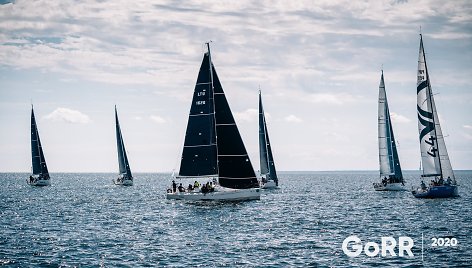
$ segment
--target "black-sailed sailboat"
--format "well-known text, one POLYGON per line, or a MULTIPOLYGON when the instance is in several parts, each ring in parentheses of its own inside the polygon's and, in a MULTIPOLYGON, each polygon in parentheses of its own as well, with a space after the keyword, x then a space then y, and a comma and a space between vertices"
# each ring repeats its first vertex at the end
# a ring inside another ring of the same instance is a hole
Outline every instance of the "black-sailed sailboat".
POLYGON ((131 186, 133 185, 133 179, 126 152, 124 143, 118 118, 116 106, 115 107, 115 116, 116 130, 117 150, 118 154, 119 172, 119 176, 114 182, 116 185, 131 186))
POLYGON ((31 114, 31 141, 32 163, 32 174, 27 181, 29 185, 36 186, 46 186, 50 185, 50 178, 43 151, 38 130, 35 118, 33 106, 32 105, 31 114))
POLYGON ((404 181, 401 168, 392 125, 386 93, 384 80, 383 69, 379 86, 378 115, 378 133, 380 177, 381 179, 381 183, 374 183, 374 189, 378 191, 400 191, 405 190, 404 185, 404 181))
POLYGON ((458 187, 451 164, 449 159, 436 108, 426 61, 422 36, 420 33, 420 43, 418 63, 417 82, 417 101, 418 123, 420 145, 423 175, 422 178, 433 178, 428 186, 422 181, 420 187, 411 191, 416 198, 441 198, 454 197, 458 196, 458 187))
POLYGON ((167 199, 193 200, 209 200, 232 201, 260 199, 260 191, 257 178, 236 124, 214 66, 212 62, 209 43, 206 43, 208 51, 204 54, 194 91, 186 132, 179 172, 174 178, 172 189, 167 190, 167 199), (188 188, 181 185, 177 189, 175 179, 195 181, 194 185, 190 184, 188 188), (197 182, 204 179, 203 183, 197 182))
POLYGON ((262 189, 267 189, 276 188, 278 185, 278 179, 276 171, 270 142, 268 133, 264 111, 262 101, 261 92, 259 89, 259 145, 260 161, 261 185, 262 189))

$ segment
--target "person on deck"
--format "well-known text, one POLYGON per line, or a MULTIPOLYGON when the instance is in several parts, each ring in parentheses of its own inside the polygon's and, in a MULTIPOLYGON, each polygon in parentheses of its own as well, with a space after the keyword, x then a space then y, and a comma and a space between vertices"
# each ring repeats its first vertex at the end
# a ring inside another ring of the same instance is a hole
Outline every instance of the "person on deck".
POLYGON ((200 187, 200 185, 198 181, 195 181, 194 183, 194 187, 195 189, 200 187))
POLYGON ((172 182, 172 187, 174 194, 176 192, 177 188, 177 186, 174 180, 172 182))
POLYGON ((178 188, 179 192, 185 192, 185 190, 183 186, 182 187, 182 183, 181 182, 178 188))
POLYGON ((421 181, 421 188, 422 190, 426 190, 426 186, 424 182, 425 181, 421 181))

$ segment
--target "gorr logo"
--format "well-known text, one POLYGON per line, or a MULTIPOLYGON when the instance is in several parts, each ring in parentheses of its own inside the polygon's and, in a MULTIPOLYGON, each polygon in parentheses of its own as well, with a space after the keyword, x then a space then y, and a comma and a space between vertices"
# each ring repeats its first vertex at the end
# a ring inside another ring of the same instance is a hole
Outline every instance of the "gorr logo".
POLYGON ((377 256, 381 250, 381 256, 385 257, 388 253, 391 256, 397 256, 395 249, 398 245, 398 256, 402 257, 405 256, 405 251, 410 257, 414 256, 411 250, 414 244, 413 240, 410 237, 402 236, 398 238, 398 243, 395 238, 391 237, 381 237, 381 245, 374 242, 367 242, 363 247, 361 239, 355 235, 353 235, 348 237, 344 240, 342 245, 342 249, 345 254, 350 257, 356 257, 360 255, 363 251, 367 256, 372 257, 377 256))

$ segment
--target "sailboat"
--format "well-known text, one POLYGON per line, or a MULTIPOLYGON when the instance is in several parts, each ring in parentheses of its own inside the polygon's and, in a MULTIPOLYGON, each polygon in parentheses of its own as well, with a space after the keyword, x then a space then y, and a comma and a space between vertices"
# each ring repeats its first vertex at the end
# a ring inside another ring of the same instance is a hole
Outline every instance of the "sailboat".
POLYGON ((211 59, 210 46, 206 43, 208 51, 204 54, 194 91, 186 132, 183 150, 178 175, 174 176, 173 187, 167 190, 166 199, 195 200, 213 200, 232 201, 260 199, 260 191, 257 178, 231 111, 221 84, 211 59), (196 180, 193 186, 185 190, 181 183, 177 190, 175 179, 187 179, 196 180), (207 180, 200 188, 198 180, 207 180))
POLYGON ((272 189, 278 187, 278 180, 277 176, 273 157, 269 138, 267 128, 264 111, 262 103, 261 91, 259 89, 259 142, 260 164, 260 171, 262 179, 261 182, 261 188, 266 189, 272 189))
POLYGON ((50 186, 50 178, 43 151, 41 144, 38 130, 35 118, 33 106, 32 105, 31 114, 31 141, 32 163, 32 174, 27 181, 27 183, 33 186, 50 186))
POLYGON ((379 86, 378 115, 378 132, 379 154, 380 174, 381 182, 373 184, 375 191, 400 191, 404 190, 404 181, 398 155, 389 109, 386 93, 384 80, 383 69, 379 86))
POLYGON ((417 101, 418 123, 423 175, 422 178, 433 178, 427 187, 423 180, 420 187, 412 190, 413 195, 418 198, 445 198, 458 196, 458 187, 448 155, 437 112, 432 91, 430 79, 427 67, 422 36, 420 33, 420 42, 417 79, 417 101))
POLYGON ((116 131, 117 149, 118 153, 119 173, 119 177, 112 181, 117 185, 128 186, 133 186, 133 179, 128 160, 124 144, 120 126, 117 113, 116 104, 115 107, 115 113, 116 131))

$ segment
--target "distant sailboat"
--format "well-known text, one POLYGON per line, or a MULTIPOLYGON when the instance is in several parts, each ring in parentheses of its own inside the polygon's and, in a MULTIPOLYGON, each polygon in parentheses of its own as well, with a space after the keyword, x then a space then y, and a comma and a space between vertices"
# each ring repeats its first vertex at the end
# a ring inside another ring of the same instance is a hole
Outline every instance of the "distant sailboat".
POLYGON ((432 177, 433 179, 428 187, 422 180, 420 187, 412 191, 413 195, 418 198, 442 198, 458 196, 458 187, 454 175, 447 151, 437 112, 431 87, 430 79, 427 67, 423 44, 422 36, 420 33, 420 42, 417 79, 417 100, 418 124, 423 174, 423 178, 432 177))
POLYGON ((119 172, 119 176, 114 182, 116 185, 131 186, 133 185, 133 179, 128 160, 123 139, 119 122, 117 112, 116 105, 115 108, 115 112, 116 132, 117 148, 118 154, 119 172))
POLYGON ((27 181, 29 185, 36 186, 46 186, 50 185, 50 178, 43 151, 41 144, 38 130, 35 118, 34 111, 32 105, 31 114, 31 141, 32 163, 32 174, 27 181))
POLYGON ((379 89, 378 122, 378 128, 379 158, 381 183, 374 183, 374 189, 378 191, 399 191, 404 190, 404 181, 398 155, 389 109, 385 88, 383 70, 382 71, 379 89))
POLYGON ((185 190, 181 185, 178 191, 174 180, 172 189, 167 190, 167 199, 196 200, 222 200, 226 201, 260 199, 260 191, 258 187, 258 181, 224 93, 222 86, 212 62, 209 43, 207 43, 208 51, 204 55, 196 83, 186 132, 179 173, 175 178, 203 179, 210 180, 200 188, 197 181, 194 185, 198 187, 185 190))
POLYGON ((271 148, 268 132, 265 117, 263 106, 262 104, 261 91, 259 91, 259 142, 260 164, 260 171, 262 179, 262 188, 266 189, 275 188, 278 186, 278 180, 271 148))

